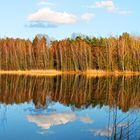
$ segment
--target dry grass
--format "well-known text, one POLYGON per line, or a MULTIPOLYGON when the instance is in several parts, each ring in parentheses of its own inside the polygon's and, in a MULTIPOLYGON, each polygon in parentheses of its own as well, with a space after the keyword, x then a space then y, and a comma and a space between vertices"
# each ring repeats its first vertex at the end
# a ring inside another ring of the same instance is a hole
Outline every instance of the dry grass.
POLYGON ((96 70, 88 70, 83 73, 89 77, 96 77, 99 76, 97 77, 108 76, 139 76, 140 74, 140 72, 126 71, 110 71, 96 70))
POLYGON ((53 69, 51 70, 16 70, 18 71, 14 70, 6 71, 2 70, 0 71, 0 75, 22 75, 37 76, 50 76, 65 75, 72 75, 76 74, 85 75, 88 77, 95 77, 110 76, 136 76, 140 75, 140 72, 126 71, 123 72, 119 71, 111 71, 95 70, 88 70, 83 72, 81 71, 58 71, 53 69))
POLYGON ((61 71, 53 70, 16 70, 18 71, 14 70, 13 71, 11 70, 9 71, 0 71, 0 74, 3 75, 23 75, 38 76, 53 76, 60 75, 63 73, 61 71))

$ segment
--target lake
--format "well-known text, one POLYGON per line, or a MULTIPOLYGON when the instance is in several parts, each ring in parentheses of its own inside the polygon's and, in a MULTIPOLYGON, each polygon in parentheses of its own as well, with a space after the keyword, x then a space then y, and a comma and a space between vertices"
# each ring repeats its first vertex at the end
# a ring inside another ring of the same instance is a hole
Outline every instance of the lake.
POLYGON ((127 77, 110 77, 112 76, 104 77, 89 77, 78 75, 70 75, 51 77, 41 77, 23 76, 19 76, 1 75, 0 78, 0 139, 5 140, 52 140, 94 140, 92 139, 99 140, 105 139, 112 140, 127 140, 140 139, 140 78, 139 76, 127 77))

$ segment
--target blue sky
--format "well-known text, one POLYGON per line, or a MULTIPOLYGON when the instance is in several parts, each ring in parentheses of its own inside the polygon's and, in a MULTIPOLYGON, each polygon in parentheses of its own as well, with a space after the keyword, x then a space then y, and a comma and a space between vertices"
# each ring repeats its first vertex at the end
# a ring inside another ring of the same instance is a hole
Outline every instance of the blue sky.
POLYGON ((78 33, 95 36, 103 36, 118 35, 124 32, 128 32, 132 34, 140 34, 140 0, 1 0, 0 9, 0 37, 13 37, 28 38, 32 39, 36 34, 47 34, 52 37, 59 39, 64 38, 71 35, 73 32, 78 33))

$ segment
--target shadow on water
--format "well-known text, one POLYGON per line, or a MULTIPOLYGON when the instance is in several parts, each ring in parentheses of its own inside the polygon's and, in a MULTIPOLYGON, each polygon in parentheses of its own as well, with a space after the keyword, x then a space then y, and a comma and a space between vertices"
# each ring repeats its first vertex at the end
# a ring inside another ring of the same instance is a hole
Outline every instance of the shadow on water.
POLYGON ((106 130, 99 130, 91 129, 90 132, 93 132, 97 135, 102 136, 107 139, 117 140, 117 139, 121 140, 126 139, 131 139, 139 136, 138 132, 139 124, 140 118, 139 120, 140 97, 140 77, 137 76, 133 77, 114 77, 88 78, 85 76, 80 76, 76 75, 70 76, 70 75, 51 77, 41 77, 19 76, 14 76, 0 75, 0 103, 5 105, 18 104, 32 101, 36 109, 48 108, 46 107, 52 102, 59 102, 59 103, 72 108, 77 109, 96 108, 94 107, 102 108, 106 106, 108 107, 108 125, 106 130), (118 114, 118 111, 122 111, 124 113, 123 117, 118 114), (133 118, 132 114, 137 114, 133 118))

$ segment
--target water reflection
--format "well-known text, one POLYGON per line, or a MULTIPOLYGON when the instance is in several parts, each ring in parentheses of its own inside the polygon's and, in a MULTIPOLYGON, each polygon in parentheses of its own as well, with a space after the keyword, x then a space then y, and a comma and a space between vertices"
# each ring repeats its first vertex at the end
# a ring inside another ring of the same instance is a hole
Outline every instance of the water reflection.
POLYGON ((90 124, 94 121, 89 117, 85 116, 79 117, 73 112, 54 112, 50 114, 33 115, 28 115, 27 117, 28 121, 34 123, 38 126, 44 129, 48 129, 53 126, 58 125, 63 125, 74 121, 79 119, 80 121, 84 123, 90 124))
POLYGON ((46 108, 49 103, 53 101, 58 102, 64 104, 68 106, 73 106, 80 109, 89 107, 90 106, 94 107, 98 105, 101 107, 104 105, 108 105, 111 107, 118 106, 122 111, 127 112, 131 108, 140 108, 140 77, 116 77, 118 78, 113 77, 91 78, 87 78, 83 76, 70 76, 44 77, 40 77, 10 76, 6 76, 2 75, 4 76, 0 76, 0 102, 7 104, 12 104, 16 103, 17 104, 31 101, 32 100, 36 108, 46 108))
POLYGON ((31 122, 35 123, 40 127, 44 129, 48 129, 52 126, 57 125, 65 124, 69 122, 71 122, 75 120, 76 120, 77 117, 76 117, 75 113, 71 112, 65 112, 61 113, 53 113, 49 115, 31 115, 27 116, 28 121, 31 122))
MULTIPOLYGON (((77 139, 82 139, 82 136, 87 135, 86 139, 106 139, 106 138, 111 140, 138 139, 140 134, 139 130, 140 124, 140 113, 139 109, 140 105, 140 77, 137 76, 133 77, 115 77, 87 78, 86 76, 72 75, 52 77, 41 77, 19 76, 14 76, 0 75, 0 102, 2 107, 0 111, 0 119, 1 125, 5 126, 5 122, 7 122, 7 115, 9 118, 9 108, 6 107, 10 105, 13 115, 16 111, 14 104, 19 107, 20 107, 20 111, 23 111, 21 117, 25 116, 25 120, 29 123, 33 125, 34 124, 42 130, 37 134, 46 134, 46 131, 56 135, 55 140, 58 137, 53 130, 57 127, 61 126, 68 127, 67 130, 63 130, 65 134, 62 135, 69 135, 69 130, 80 137, 77 139), (29 103, 23 108, 21 108, 21 104, 23 105, 29 103), (67 126, 73 126, 70 128, 67 126)), ((37 139, 45 139, 41 137, 37 139)), ((61 134, 61 139, 63 139, 61 134)))
POLYGON ((109 140, 120 140, 139 139, 140 137, 140 129, 139 131, 140 123, 140 113, 138 112, 134 112, 134 110, 132 110, 124 114, 120 113, 118 109, 116 108, 112 108, 114 109, 109 109, 108 115, 108 119, 107 124, 104 129, 90 129, 89 131, 95 135, 97 135, 101 137, 107 138, 109 140))
POLYGON ((7 113, 6 115, 7 111, 7 107, 5 106, 1 107, 0 105, 0 127, 2 127, 4 131, 5 127, 6 123, 7 125, 7 113))

